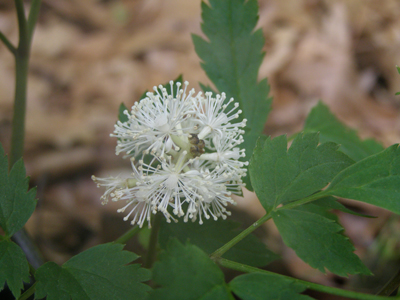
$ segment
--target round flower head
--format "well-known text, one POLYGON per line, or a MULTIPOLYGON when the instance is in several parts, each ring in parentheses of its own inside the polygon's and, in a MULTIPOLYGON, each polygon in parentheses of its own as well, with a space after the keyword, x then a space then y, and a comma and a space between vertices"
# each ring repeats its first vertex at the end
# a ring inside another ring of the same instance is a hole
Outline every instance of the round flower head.
POLYGON ((171 94, 168 94, 167 89, 162 86, 154 87, 154 93, 148 92, 145 98, 140 101, 135 103, 130 113, 127 111, 123 112, 128 116, 128 121, 124 122, 117 121, 114 132, 111 136, 119 138, 117 142, 116 153, 124 152, 135 157, 140 154, 144 150, 148 150, 154 153, 158 152, 162 154, 166 151, 170 151, 173 146, 175 150, 180 148, 175 144, 171 136, 173 135, 177 136, 182 134, 182 123, 191 116, 189 112, 191 103, 189 100, 194 93, 193 89, 187 94, 188 81, 184 83, 184 89, 180 89, 181 84, 176 82, 176 91, 174 94, 174 86, 172 81, 170 81, 171 94))
POLYGON ((214 136, 218 135, 221 139, 226 133, 237 131, 239 127, 245 127, 246 123, 246 119, 238 123, 229 123, 238 118, 242 111, 238 109, 240 103, 234 103, 233 107, 228 111, 226 111, 228 107, 234 100, 232 97, 227 103, 225 93, 216 96, 214 99, 211 92, 206 92, 205 97, 199 97, 193 100, 194 107, 196 116, 198 120, 200 131, 198 136, 201 140, 209 135, 214 136))
POLYGON ((243 162, 238 159, 245 157, 245 150, 235 147, 239 145, 243 142, 242 134, 245 132, 242 130, 235 131, 229 132, 221 137, 215 136, 212 140, 212 145, 207 146, 215 152, 209 153, 205 153, 199 156, 199 161, 203 167, 214 169, 216 167, 222 168, 227 172, 232 172, 245 175, 247 170, 243 168, 248 165, 248 162, 243 162))
POLYGON ((200 92, 196 96, 193 89, 187 92, 188 86, 186 81, 182 89, 180 84, 170 81, 170 93, 162 86, 154 87, 154 93, 147 93, 147 97, 136 103, 132 108, 131 112, 125 111, 128 120, 124 122, 118 121, 111 136, 118 137, 116 153, 124 152, 129 156, 142 156, 136 167, 132 162, 133 178, 93 178, 98 185, 107 188, 102 198, 104 204, 110 199, 114 201, 126 201, 125 205, 117 212, 129 211, 124 220, 132 219, 131 223, 142 226, 146 219, 150 226, 151 215, 160 212, 165 216, 167 222, 181 218, 186 222, 198 220, 201 225, 204 219, 225 218, 231 214, 227 209, 228 204, 235 204, 231 197, 231 193, 240 194, 244 185, 241 179, 246 173, 247 162, 239 161, 245 157, 244 149, 238 148, 243 141, 243 129, 247 120, 236 122, 241 112, 232 97, 228 102, 224 93, 212 97, 211 92, 204 95, 200 92))

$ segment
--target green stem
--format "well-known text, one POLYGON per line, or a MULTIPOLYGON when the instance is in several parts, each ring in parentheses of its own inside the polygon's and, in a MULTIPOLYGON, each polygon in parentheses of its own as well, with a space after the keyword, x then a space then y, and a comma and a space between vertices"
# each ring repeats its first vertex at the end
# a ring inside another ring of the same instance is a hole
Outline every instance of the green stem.
POLYGON ((154 262, 156 254, 158 241, 158 234, 161 223, 162 215, 161 213, 157 213, 154 218, 151 231, 149 244, 148 249, 143 266, 146 268, 151 268, 154 262))
POLYGON ((271 275, 276 276, 290 280, 303 285, 309 289, 325 293, 346 297, 351 299, 370 300, 393 299, 387 297, 365 294, 341 289, 322 285, 298 279, 268 271, 242 264, 222 258, 218 258, 215 260, 218 265, 234 270, 249 273, 257 272, 271 275))
POLYGON ((14 0, 16 8, 19 30, 19 43, 15 53, 15 64, 16 68, 15 75, 16 80, 15 87, 15 92, 14 111, 12 125, 11 150, 9 168, 11 168, 18 159, 22 157, 24 145, 25 127, 26 96, 29 59, 29 40, 27 24, 24 11, 23 0, 14 0))
POLYGON ((29 57, 20 52, 18 48, 15 58, 16 70, 15 100, 14 103, 14 111, 12 123, 11 151, 10 156, 10 162, 9 166, 11 170, 11 168, 17 160, 21 158, 23 154, 24 145, 25 129, 26 96, 28 71, 29 57))
POLYGON ((28 29, 29 43, 31 43, 31 42, 38 17, 40 9, 41 1, 42 0, 32 0, 29 14, 27 23, 28 29))
MULTIPOLYGON (((180 136, 172 135, 170 135, 171 138, 176 145, 180 147, 180 152, 184 151, 185 149, 189 154, 190 152, 190 146, 188 141, 184 141, 180 136)), ((184 136, 183 138, 187 140, 186 136, 185 138, 184 136)))
POLYGON ((271 218, 270 213, 268 213, 265 215, 250 226, 235 237, 231 240, 218 249, 210 255, 210 258, 214 260, 220 257, 231 248, 256 229, 271 218))
MULTIPOLYGON (((271 213, 268 213, 254 223, 231 240, 220 248, 218 249, 210 255, 210 259, 215 259, 220 257, 231 248, 252 232, 260 226, 271 218, 271 213)), ((311 202, 326 196, 327 195, 323 190, 310 196, 290 203, 279 208, 275 209, 276 210, 285 209, 289 209, 311 202)))
POLYGON ((16 52, 16 49, 3 33, 0 30, 0 39, 5 45, 14 56, 16 52))
POLYGON ((386 296, 390 296, 400 285, 400 269, 390 280, 377 294, 379 295, 386 296))
POLYGON ((20 45, 22 41, 24 44, 27 40, 26 38, 28 35, 28 28, 27 21, 25 15, 24 7, 23 2, 22 0, 14 0, 15 5, 16 7, 17 15, 19 30, 19 41, 20 45))
POLYGON ((18 299, 19 300, 26 300, 31 296, 33 295, 36 289, 36 285, 37 283, 36 281, 32 286, 21 295, 18 299))
POLYGON ((34 30, 38 17, 41 0, 33 0, 32 2, 28 22, 25 16, 24 8, 22 0, 14 0, 16 8, 19 30, 19 41, 18 48, 16 48, 14 53, 16 70, 15 75, 16 80, 15 87, 15 92, 14 111, 12 125, 11 150, 10 157, 10 169, 17 160, 22 157, 24 148, 25 128, 26 97, 27 91, 27 84, 28 72, 30 49, 34 30))
POLYGON ((35 276, 36 271, 35 267, 31 265, 32 264, 28 262, 29 270, 30 274, 33 276, 35 276))
POLYGON ((113 242, 115 243, 126 244, 127 240, 128 241, 138 233, 141 229, 139 226, 135 226, 133 227, 117 239, 113 242))
MULTIPOLYGON (((19 32, 19 42, 17 48, 8 46, 5 37, 2 39, 13 53, 15 60, 15 95, 12 125, 11 148, 9 162, 9 169, 22 157, 24 148, 25 126, 26 99, 29 59, 32 36, 39 12, 40 0, 33 0, 31 7, 29 25, 25 15, 23 0, 14 0, 17 13, 19 32)), ((17 242, 25 252, 29 262, 35 265, 42 265, 41 255, 34 246, 31 240, 23 229, 13 235, 13 240, 17 242)))

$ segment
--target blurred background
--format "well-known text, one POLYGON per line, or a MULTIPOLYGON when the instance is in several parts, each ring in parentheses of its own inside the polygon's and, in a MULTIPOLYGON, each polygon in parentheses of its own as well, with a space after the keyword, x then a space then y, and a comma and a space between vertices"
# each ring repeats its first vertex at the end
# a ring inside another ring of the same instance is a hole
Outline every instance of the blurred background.
MULTIPOLYGON (((93 173, 101 178, 129 171, 129 162, 115 155, 116 139, 109 137, 117 118, 119 105, 122 101, 129 107, 140 98, 144 91, 182 75, 198 91, 200 82, 210 83, 202 69, 191 40, 191 33, 201 34, 201 19, 200 0, 43 0, 33 42, 28 87, 25 154, 24 158, 31 185, 38 187, 38 207, 26 227, 46 259, 61 263, 83 250, 96 244, 114 240, 131 226, 116 213, 118 206, 114 202, 103 207, 100 203, 101 190, 97 188, 90 178, 93 173)), ((273 98, 273 109, 264 128, 267 135, 291 134, 300 130, 309 111, 321 98, 342 122, 358 130, 361 137, 374 137, 386 146, 400 141, 400 96, 394 96, 400 89, 400 76, 394 66, 400 63, 400 2, 395 0, 259 0, 260 18, 258 25, 264 32, 266 56, 260 70, 260 78, 268 77, 273 98)), ((283 260, 273 264, 270 268, 291 275, 329 285, 354 288, 373 292, 398 269, 400 224, 398 218, 381 209, 361 203, 345 201, 343 203, 360 212, 380 217, 376 219, 365 219, 339 213, 340 219, 360 255, 377 276, 372 283, 364 280, 346 279, 320 273, 301 262, 291 250, 284 247, 272 222, 267 224, 261 233, 270 248, 282 254, 283 260)), ((0 141, 8 153, 10 145, 14 87, 14 59, 4 45, 0 43, 0 141)), ((16 45, 18 40, 18 30, 13 1, 0 0, 0 30, 16 45)), ((246 199, 239 199, 234 218, 249 224, 264 214, 253 194, 246 194, 246 199)), ((140 242, 133 241, 131 247, 140 247, 140 242)))

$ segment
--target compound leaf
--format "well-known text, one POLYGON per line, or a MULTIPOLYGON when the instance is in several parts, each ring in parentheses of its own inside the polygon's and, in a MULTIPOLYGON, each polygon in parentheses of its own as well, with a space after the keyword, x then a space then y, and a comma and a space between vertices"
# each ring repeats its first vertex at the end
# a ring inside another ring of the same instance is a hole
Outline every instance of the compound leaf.
POLYGON ((389 210, 400 215, 400 147, 396 144, 391 146, 382 152, 368 157, 358 162, 339 173, 324 192, 326 194, 360 201, 372 204, 389 210))
MULTIPOLYGON (((258 5, 256 0, 209 0, 210 6, 202 1, 202 30, 207 37, 209 42, 196 35, 192 36, 196 52, 202 61, 202 67, 219 92, 225 92, 228 98, 233 97, 237 103, 238 101, 243 112, 239 118, 247 118, 247 127, 243 146, 246 150, 247 156, 250 157, 258 137, 262 133, 270 108, 272 99, 268 98, 269 88, 266 78, 258 82, 258 73, 264 54, 262 50, 264 43, 263 35, 261 30, 254 30, 258 19, 258 5)), ((251 188, 249 180, 245 180, 247 187, 251 188)))
POLYGON ((264 143, 258 142, 250 162, 249 170, 254 189, 261 203, 267 211, 278 206, 310 195, 326 186, 339 172, 353 163, 350 158, 338 150, 338 146, 335 143, 329 142, 318 145, 319 142, 318 133, 298 134, 288 151, 286 136, 280 136, 273 139, 269 138, 264 143))
POLYGON ((21 293, 21 289, 23 288, 23 282, 29 282, 29 269, 28 262, 26 258, 24 253, 20 247, 11 241, 7 240, 0 241, 0 290, 2 290, 4 286, 5 282, 7 282, 8 286, 15 298, 19 297, 21 293))
MULTIPOLYGON (((170 238, 175 237, 182 243, 188 241, 192 244, 197 246, 209 255, 236 236, 240 232, 238 223, 228 220, 224 220, 218 219, 217 221, 211 220, 205 220, 202 225, 196 222, 189 222, 184 224, 180 223, 171 223, 163 222, 160 231, 159 240, 161 248, 165 249, 170 238)), ((223 256, 224 258, 245 264, 257 267, 265 266, 272 261, 280 257, 267 249, 265 245, 254 235, 249 235, 241 241, 227 252, 223 256)))
POLYGON ((226 286, 223 273, 211 259, 198 247, 187 243, 183 245, 176 239, 171 239, 168 244, 167 248, 160 254, 160 260, 155 263, 153 271, 153 280, 162 287, 155 290, 150 294, 149 300, 156 300, 161 299, 166 300, 180 300, 217 299, 224 300, 233 298, 226 286))
POLYGON ((358 136, 356 131, 349 128, 343 124, 335 117, 324 103, 319 102, 310 112, 307 118, 304 129, 305 132, 320 132, 320 141, 323 142, 331 141, 341 145, 340 146, 339 150, 346 154, 355 161, 358 161, 364 158, 377 153, 384 149, 382 145, 372 139, 361 140, 358 136))
POLYGON ((347 276, 347 274, 364 274, 371 275, 371 273, 354 253, 354 247, 345 235, 342 234, 343 229, 336 221, 310 211, 295 209, 288 210, 281 209, 272 213, 273 219, 280 233, 285 244, 294 250, 298 256, 312 267, 325 273, 325 268, 334 273, 340 276, 347 276))
POLYGON ((109 243, 96 246, 85 251, 75 256, 61 266, 59 266, 53 262, 48 262, 36 270, 35 276, 37 283, 35 297, 40 299, 47 296, 47 300, 53 300, 65 299, 80 300, 91 299, 95 300, 124 299, 145 299, 150 289, 151 288, 141 282, 150 279, 150 271, 142 268, 137 264, 126 265, 138 258, 136 254, 121 249, 125 246, 118 244, 109 243))
POLYGON ((36 188, 33 188, 28 191, 29 177, 27 179, 24 164, 21 158, 13 166, 10 172, 8 172, 8 160, 4 153, 4 150, 0 144, 0 225, 7 237, 11 237, 15 232, 20 231, 34 211, 36 204, 36 188))

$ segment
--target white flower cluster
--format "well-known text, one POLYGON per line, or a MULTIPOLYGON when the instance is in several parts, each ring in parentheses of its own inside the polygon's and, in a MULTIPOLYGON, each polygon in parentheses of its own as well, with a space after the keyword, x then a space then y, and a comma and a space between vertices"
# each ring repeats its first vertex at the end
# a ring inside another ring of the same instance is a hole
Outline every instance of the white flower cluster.
POLYGON ((111 136, 118 138, 116 154, 123 152, 130 157, 133 171, 132 176, 128 178, 113 177, 103 178, 92 177, 97 184, 107 189, 102 197, 104 205, 110 200, 127 202, 118 212, 129 211, 124 220, 132 219, 131 223, 142 227, 146 219, 150 227, 151 214, 162 212, 168 222, 182 216, 185 222, 198 219, 201 225, 203 215, 206 219, 222 217, 224 219, 231 213, 226 210, 227 203, 235 204, 230 196, 233 192, 240 195, 243 184, 241 179, 246 173, 245 165, 249 164, 238 159, 245 156, 244 150, 236 147, 244 141, 242 135, 246 120, 234 123, 241 112, 238 108, 238 103, 233 104, 233 99, 227 101, 224 93, 215 97, 208 92, 203 95, 200 91, 196 96, 194 90, 187 91, 188 81, 182 88, 179 82, 175 83, 170 81, 170 95, 163 86, 154 87, 154 93, 146 93, 147 97, 136 103, 132 108, 131 112, 125 111, 128 120, 124 122, 118 121, 111 136), (141 158, 136 162, 135 157, 141 158))

